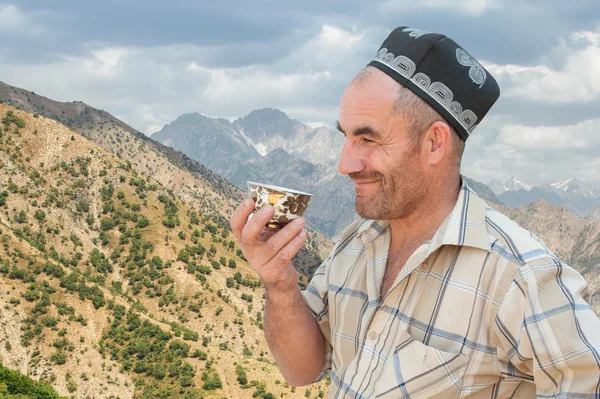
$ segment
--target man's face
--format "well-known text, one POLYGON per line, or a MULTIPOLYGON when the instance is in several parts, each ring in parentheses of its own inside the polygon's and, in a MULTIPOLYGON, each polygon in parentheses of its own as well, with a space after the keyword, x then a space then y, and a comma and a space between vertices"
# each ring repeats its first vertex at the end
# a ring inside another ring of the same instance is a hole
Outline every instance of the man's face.
POLYGON ((385 220, 399 219, 410 215, 426 196, 427 190, 427 179, 420 149, 412 146, 408 139, 408 123, 394 107, 398 84, 382 72, 374 70, 369 77, 360 82, 351 84, 346 90, 341 100, 339 126, 346 135, 346 139, 338 166, 339 173, 348 175, 355 183, 356 200, 355 204, 356 212, 363 218, 385 220))

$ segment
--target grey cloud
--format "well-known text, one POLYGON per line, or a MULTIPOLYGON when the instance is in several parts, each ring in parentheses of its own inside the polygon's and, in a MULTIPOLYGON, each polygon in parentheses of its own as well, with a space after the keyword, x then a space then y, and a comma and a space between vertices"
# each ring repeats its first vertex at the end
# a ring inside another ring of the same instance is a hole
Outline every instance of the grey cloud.
MULTIPOLYGON (((315 20, 321 15, 326 19, 331 14, 357 15, 367 7, 362 2, 326 2, 310 1, 299 4, 271 1, 259 3, 240 0, 221 2, 169 1, 125 1, 109 0, 97 2, 67 0, 51 4, 54 18, 45 19, 44 23, 48 28, 62 33, 60 39, 51 43, 45 42, 45 46, 56 52, 80 55, 86 51, 80 43, 97 42, 112 46, 130 46, 151 47, 175 44, 190 44, 207 47, 217 47, 206 63, 216 66, 229 67, 272 61, 283 55, 310 36, 314 29, 315 20)), ((48 9, 48 2, 33 0, 19 0, 18 6, 26 15, 48 9)), ((11 59, 32 61, 37 59, 46 63, 49 53, 37 53, 38 57, 25 57, 21 52, 10 52, 11 59)))
MULTIPOLYGON (((542 64, 560 70, 567 49, 562 41, 575 31, 591 30, 599 26, 600 2, 547 0, 543 2, 508 0, 478 16, 447 9, 419 9, 407 0, 395 2, 405 7, 394 13, 384 12, 383 2, 309 0, 304 2, 263 1, 259 3, 240 0, 229 2, 158 1, 92 2, 73 0, 50 3, 39 0, 18 0, 17 7, 48 35, 37 37, 0 33, 0 79, 7 82, 62 101, 80 100, 118 115, 139 130, 151 133, 183 113, 198 111, 212 116, 239 117, 256 108, 275 107, 302 121, 332 123, 337 117, 339 100, 347 83, 373 56, 389 30, 399 25, 406 25, 447 34, 480 59, 501 65, 510 64, 533 66, 542 64), (365 36, 350 52, 336 52, 335 48, 311 46, 325 23, 351 32, 354 28, 365 36), (90 60, 93 52, 108 47, 123 47, 135 52, 123 58, 110 76, 83 70, 83 60, 90 60), (241 90, 230 97, 206 92, 214 81, 211 75, 217 68, 229 68, 227 78, 246 76, 251 82, 245 85, 236 80, 241 90), (276 81, 287 75, 295 75, 304 84, 289 93, 272 85, 268 80, 276 81), (198 66, 198 70, 188 70, 191 63, 198 66), (68 63, 63 56, 72 57, 68 63)), ((468 144, 464 164, 468 175, 486 182, 493 178, 505 179, 513 174, 535 183, 553 173, 559 178, 593 176, 593 167, 598 165, 600 147, 583 151, 532 153, 528 160, 517 150, 517 159, 511 158, 509 149, 499 143, 497 135, 500 128, 508 123, 532 126, 566 126, 596 117, 600 101, 559 105, 502 96, 468 144)))
MULTIPOLYGON (((568 2, 552 1, 552 6, 533 1, 523 2, 515 0, 501 2, 502 9, 492 9, 480 16, 472 16, 447 10, 415 8, 410 1, 399 1, 399 11, 391 13, 382 11, 382 1, 371 2, 357 1, 320 1, 290 2, 264 1, 259 3, 237 0, 225 2, 163 1, 113 1, 93 2, 70 0, 53 3, 50 11, 48 3, 38 0, 19 0, 18 5, 26 14, 36 12, 40 9, 54 13, 54 17, 43 20, 48 28, 62 34, 50 44, 51 52, 31 52, 46 61, 53 51, 79 55, 86 50, 79 45, 84 42, 95 41, 114 46, 144 46, 151 47, 174 44, 191 44, 207 47, 219 47, 205 63, 215 66, 232 67, 263 62, 272 62, 309 37, 315 28, 325 23, 336 24, 344 29, 374 27, 389 29, 404 24, 447 34, 480 58, 495 61, 521 63, 538 58, 556 44, 557 37, 577 29, 593 28, 600 14, 600 3, 588 4, 587 0, 575 0, 568 2)), ((376 47, 385 37, 371 42, 376 47)), ((20 53, 10 53, 11 58, 19 57, 20 53)), ((30 63, 35 57, 28 55, 27 59, 30 63)))
POLYGON ((494 62, 526 64, 542 57, 558 44, 558 38, 577 30, 593 29, 600 23, 600 2, 590 2, 586 0, 563 1, 553 0, 548 2, 512 0, 500 1, 501 9, 492 9, 480 16, 470 16, 450 11, 426 11, 413 7, 408 7, 399 20, 399 15, 379 15, 387 26, 404 24, 435 32, 446 34, 464 47, 478 58, 494 62))
POLYGON ((573 103, 558 104, 539 102, 516 98, 504 99, 501 97, 494 106, 493 110, 494 114, 499 115, 510 116, 513 120, 526 125, 547 125, 558 126, 573 125, 580 121, 598 117, 600 106, 600 99, 593 101, 578 103, 573 103))

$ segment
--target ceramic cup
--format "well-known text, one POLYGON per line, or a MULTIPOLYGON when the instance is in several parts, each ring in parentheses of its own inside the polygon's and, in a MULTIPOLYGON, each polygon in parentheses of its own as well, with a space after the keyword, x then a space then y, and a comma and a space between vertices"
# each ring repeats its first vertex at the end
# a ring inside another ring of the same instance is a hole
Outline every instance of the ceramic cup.
POLYGON ((298 217, 303 215, 313 195, 303 192, 283 187, 247 181, 249 197, 255 201, 254 213, 269 204, 273 206, 275 211, 273 216, 267 224, 266 227, 273 229, 279 229, 298 217))

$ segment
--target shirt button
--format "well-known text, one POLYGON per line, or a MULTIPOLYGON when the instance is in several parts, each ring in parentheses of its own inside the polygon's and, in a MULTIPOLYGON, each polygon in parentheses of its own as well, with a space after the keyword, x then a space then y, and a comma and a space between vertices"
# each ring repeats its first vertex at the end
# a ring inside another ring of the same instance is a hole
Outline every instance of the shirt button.
POLYGON ((368 335, 369 339, 371 340, 375 340, 377 337, 377 333, 374 331, 370 331, 368 335))
POLYGON ((348 393, 344 395, 344 399, 353 399, 353 396, 350 394, 348 393))

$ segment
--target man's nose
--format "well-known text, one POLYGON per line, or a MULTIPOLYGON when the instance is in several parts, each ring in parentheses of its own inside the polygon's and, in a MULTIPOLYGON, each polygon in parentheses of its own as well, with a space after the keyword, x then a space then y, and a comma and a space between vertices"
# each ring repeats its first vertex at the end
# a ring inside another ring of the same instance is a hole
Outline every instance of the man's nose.
POLYGON ((346 140, 341 153, 340 159, 338 163, 338 170, 340 174, 348 174, 354 172, 359 172, 363 170, 365 165, 358 148, 352 144, 351 140, 346 140))

